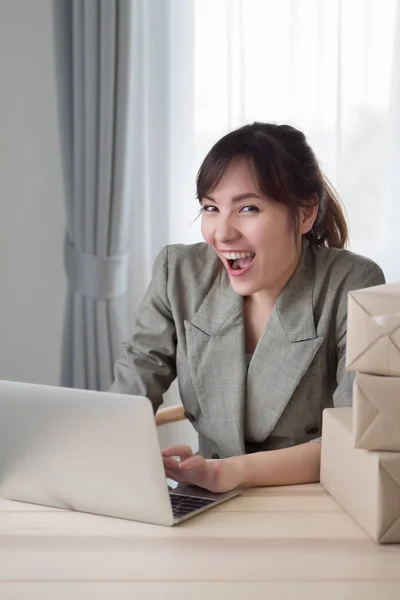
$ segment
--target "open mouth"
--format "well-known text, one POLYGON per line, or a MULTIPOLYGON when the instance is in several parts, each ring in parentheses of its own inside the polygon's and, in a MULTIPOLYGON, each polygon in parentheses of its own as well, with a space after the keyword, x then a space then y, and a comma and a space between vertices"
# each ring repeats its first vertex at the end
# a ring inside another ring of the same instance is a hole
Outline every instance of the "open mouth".
POLYGON ((255 252, 243 252, 241 253, 228 253, 224 254, 224 258, 225 258, 228 264, 228 268, 229 272, 237 274, 241 274, 245 272, 251 265, 255 257, 255 252))

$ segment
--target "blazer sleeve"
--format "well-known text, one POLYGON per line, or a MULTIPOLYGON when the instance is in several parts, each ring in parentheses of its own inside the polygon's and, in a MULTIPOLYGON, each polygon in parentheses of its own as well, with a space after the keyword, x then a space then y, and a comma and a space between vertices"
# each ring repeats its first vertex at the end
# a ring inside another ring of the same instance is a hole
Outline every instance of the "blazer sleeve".
POLYGON ((176 330, 167 294, 168 262, 168 247, 165 247, 159 254, 154 264, 152 278, 145 295, 139 306, 134 321, 132 338, 123 344, 124 350, 124 356, 116 362, 114 371, 115 379, 110 391, 120 393, 145 396, 151 400, 155 412, 163 401, 163 395, 176 377, 176 330))
MULTIPOLYGON (((383 273, 379 266, 371 261, 362 265, 358 264, 352 273, 349 274, 348 281, 344 289, 337 313, 336 334, 337 369, 336 374, 337 386, 333 396, 333 407, 348 407, 352 405, 353 382, 355 377, 355 373, 346 370, 347 319, 347 312, 348 292, 354 290, 380 285, 385 283, 385 278, 383 273)), ((321 442, 321 437, 311 441, 315 442, 321 442)))

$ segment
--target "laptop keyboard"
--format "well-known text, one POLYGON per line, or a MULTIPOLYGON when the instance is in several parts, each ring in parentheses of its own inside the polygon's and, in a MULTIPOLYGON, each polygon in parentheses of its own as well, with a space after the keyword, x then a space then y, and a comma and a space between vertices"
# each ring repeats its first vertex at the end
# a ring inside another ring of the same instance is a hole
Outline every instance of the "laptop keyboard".
POLYGON ((181 495, 175 493, 171 493, 170 496, 173 513, 174 517, 180 518, 199 509, 207 506, 216 502, 217 501, 213 499, 196 497, 181 495))

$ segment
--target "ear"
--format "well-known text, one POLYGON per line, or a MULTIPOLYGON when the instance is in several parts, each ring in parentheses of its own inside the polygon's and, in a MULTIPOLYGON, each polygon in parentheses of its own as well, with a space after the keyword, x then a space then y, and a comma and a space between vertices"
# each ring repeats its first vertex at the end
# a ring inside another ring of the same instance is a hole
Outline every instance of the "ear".
POLYGON ((319 203, 317 200, 313 205, 305 207, 299 207, 299 232, 302 236, 307 233, 311 230, 313 226, 318 213, 319 203))

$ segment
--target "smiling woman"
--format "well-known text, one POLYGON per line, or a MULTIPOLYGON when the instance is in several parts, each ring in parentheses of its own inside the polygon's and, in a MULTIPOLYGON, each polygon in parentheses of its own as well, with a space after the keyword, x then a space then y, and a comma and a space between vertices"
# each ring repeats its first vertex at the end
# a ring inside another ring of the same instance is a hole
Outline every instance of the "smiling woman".
POLYGON ((116 364, 113 392, 147 395, 156 410, 162 402, 162 396, 177 375, 185 414, 199 434, 199 455, 194 457, 189 447, 177 446, 163 451, 166 474, 177 481, 196 484, 216 492, 226 491, 238 486, 292 484, 319 480, 320 451, 319 438, 324 407, 351 405, 352 399, 352 374, 345 371, 347 294, 350 290, 385 283, 382 271, 374 262, 343 249, 347 238, 347 228, 338 200, 322 174, 316 159, 303 134, 290 126, 254 123, 227 134, 208 153, 198 173, 197 192, 202 212, 202 233, 206 243, 191 245, 175 245, 164 248, 156 260, 152 281, 137 313, 132 338, 126 345, 126 356, 116 364))

